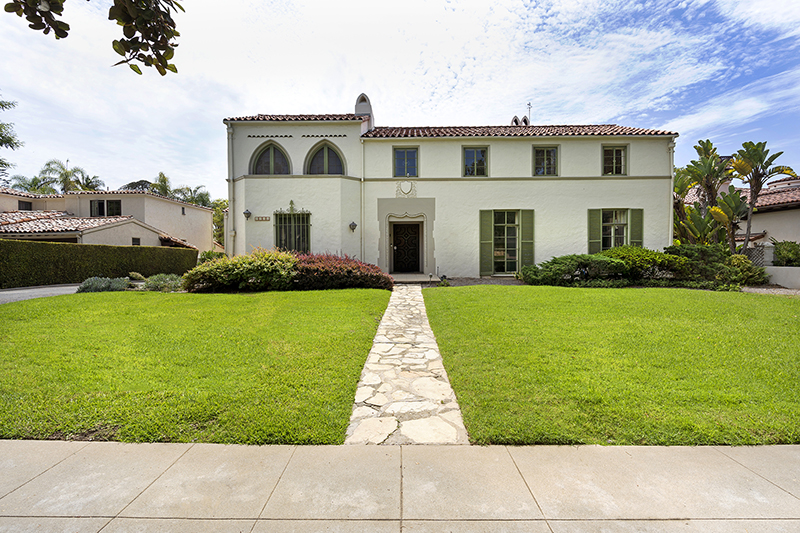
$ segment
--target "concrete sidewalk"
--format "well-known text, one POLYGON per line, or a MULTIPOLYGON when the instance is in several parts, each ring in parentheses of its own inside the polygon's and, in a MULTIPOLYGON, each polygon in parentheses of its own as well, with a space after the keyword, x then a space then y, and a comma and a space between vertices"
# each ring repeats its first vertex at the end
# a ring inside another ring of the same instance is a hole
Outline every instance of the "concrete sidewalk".
POLYGON ((730 447, 384 446, 234 446, 199 444, 134 444, 49 441, 0 441, 0 531, 35 531, 118 532, 122 531, 341 532, 611 532, 800 532, 800 446, 730 447))

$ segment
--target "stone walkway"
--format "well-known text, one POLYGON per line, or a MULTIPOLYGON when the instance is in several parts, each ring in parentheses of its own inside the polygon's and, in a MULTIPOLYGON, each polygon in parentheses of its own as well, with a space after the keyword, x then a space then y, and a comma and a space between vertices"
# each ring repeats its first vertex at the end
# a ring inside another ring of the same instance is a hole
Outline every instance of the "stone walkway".
POLYGON ((358 386, 345 444, 468 444, 468 437, 454 393, 450 385, 435 338, 429 325, 420 285, 395 285, 389 304, 380 324, 358 386))

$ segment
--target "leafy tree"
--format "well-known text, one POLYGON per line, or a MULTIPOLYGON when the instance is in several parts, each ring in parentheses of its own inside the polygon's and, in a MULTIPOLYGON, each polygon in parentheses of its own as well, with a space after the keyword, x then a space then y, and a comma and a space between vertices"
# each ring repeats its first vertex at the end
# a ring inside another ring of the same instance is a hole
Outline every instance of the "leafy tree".
POLYGON ((149 180, 139 180, 132 182, 128 183, 119 188, 122 190, 128 190, 149 191, 151 190, 152 184, 149 180))
MULTIPOLYGON (((14 150, 21 147, 24 144, 18 140, 13 128, 13 124, 0 122, 0 147, 14 150)), ((0 178, 8 175, 8 169, 13 167, 14 165, 3 158, 0 158, 0 178)), ((16 106, 16 102, 0 100, 0 110, 7 110, 16 106)))
POLYGON ((217 199, 212 202, 213 214, 213 237, 215 241, 224 245, 225 234, 224 233, 224 210, 228 208, 228 199, 217 199))
POLYGON ((719 190, 725 183, 729 181, 731 172, 728 168, 728 162, 721 158, 710 140, 700 140, 694 147, 699 158, 693 161, 686 167, 686 171, 700 188, 700 203, 705 217, 707 209, 716 206, 719 190))
POLYGON ((687 171, 685 167, 675 168, 675 175, 673 185, 673 221, 674 237, 682 242, 692 242, 685 223, 688 220, 687 209, 685 202, 686 197, 689 192, 696 184, 696 182, 691 174, 687 171))
POLYGON ((15 175, 11 177, 12 187, 19 190, 39 194, 56 194, 57 192, 53 186, 53 181, 52 179, 39 176, 34 176, 30 178, 22 175, 15 175))
MULTIPOLYGON (((115 65, 127 63, 132 70, 141 75, 140 65, 155 68, 163 77, 168 70, 177 73, 177 67, 169 62, 173 57, 175 49, 178 45, 176 39, 180 36, 172 16, 173 11, 184 11, 183 7, 174 0, 112 0, 108 18, 122 27, 123 38, 112 42, 113 50, 124 58, 115 65)), ((56 39, 67 38, 70 28, 69 24, 60 19, 63 13, 65 0, 12 0, 4 6, 6 12, 15 13, 20 17, 25 16, 30 28, 48 34, 52 31, 56 39)))
POLYGON ((754 143, 749 141, 744 143, 734 156, 732 165, 737 177, 750 186, 748 203, 747 226, 743 250, 748 247, 751 233, 752 216, 759 194, 768 180, 778 175, 798 176, 789 166, 773 166, 774 162, 784 152, 779 152, 770 156, 765 142, 754 143))
POLYGON ((46 178, 50 179, 59 186, 62 193, 80 189, 78 183, 88 177, 87 173, 83 168, 76 166, 69 168, 69 160, 65 163, 56 159, 46 162, 40 173, 40 177, 46 178))
POLYGON ((206 188, 202 185, 193 188, 186 186, 177 188, 173 190, 173 194, 174 198, 185 202, 212 208, 212 204, 209 192, 201 190, 206 188))

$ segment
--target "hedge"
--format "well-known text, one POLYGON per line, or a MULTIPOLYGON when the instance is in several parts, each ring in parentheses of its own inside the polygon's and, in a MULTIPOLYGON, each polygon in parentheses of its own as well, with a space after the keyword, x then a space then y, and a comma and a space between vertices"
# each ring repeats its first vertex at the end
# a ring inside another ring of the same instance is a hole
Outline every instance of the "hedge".
POLYGON ((139 272, 146 277, 160 273, 171 273, 181 275, 197 265, 197 250, 182 248, 135 246, 117 246, 13 240, 0 240, 0 288, 8 288, 73 283, 80 283, 91 277, 125 277, 132 271, 139 272))

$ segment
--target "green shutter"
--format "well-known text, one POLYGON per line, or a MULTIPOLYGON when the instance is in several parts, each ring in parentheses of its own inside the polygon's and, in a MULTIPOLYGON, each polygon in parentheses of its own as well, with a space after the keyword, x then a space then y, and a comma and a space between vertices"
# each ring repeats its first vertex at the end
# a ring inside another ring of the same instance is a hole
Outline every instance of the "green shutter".
POLYGON ((630 245, 643 247, 643 209, 632 209, 629 211, 630 231, 630 245))
POLYGON ((520 249, 521 255, 519 267, 526 266, 534 264, 534 210, 521 210, 521 232, 520 249))
POLYGON ((588 253, 590 254, 599 253, 602 249, 602 210, 598 209, 588 209, 588 253))
POLYGON ((480 210, 480 275, 493 275, 493 257, 492 253, 493 247, 493 211, 489 210, 480 210))

